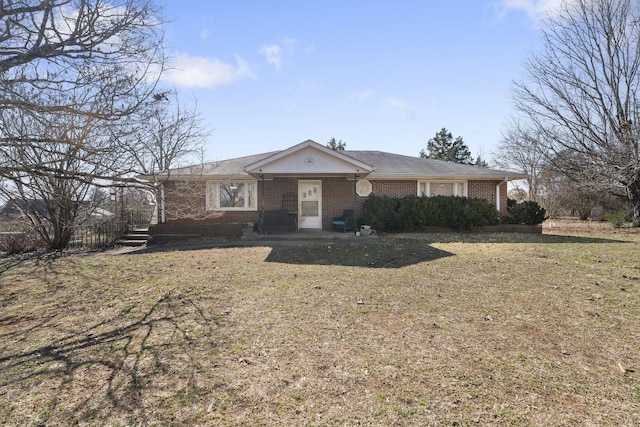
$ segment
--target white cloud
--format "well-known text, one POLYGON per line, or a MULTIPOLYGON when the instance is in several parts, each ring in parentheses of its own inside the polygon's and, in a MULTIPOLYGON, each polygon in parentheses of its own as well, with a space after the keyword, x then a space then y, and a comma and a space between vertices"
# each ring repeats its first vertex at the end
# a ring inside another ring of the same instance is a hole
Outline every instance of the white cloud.
MULTIPOLYGON (((285 59, 293 57, 296 52, 298 44, 296 40, 284 37, 279 42, 267 45, 263 45, 260 49, 260 53, 264 56, 267 63, 273 65, 278 70, 280 70, 285 59)), ((313 52, 313 48, 308 48, 303 52, 306 54, 310 54, 313 52)))
POLYGON ((267 63, 272 64, 278 71, 281 67, 282 63, 283 49, 279 44, 273 44, 271 45, 266 45, 261 47, 260 52, 262 54, 265 56, 267 63))
POLYGON ((225 63, 216 58, 198 57, 185 54, 177 54, 171 68, 164 77, 171 81, 177 86, 190 88, 199 87, 213 89, 223 86, 229 85, 241 78, 254 78, 253 73, 245 60, 239 56, 236 56, 236 64, 225 63))
POLYGON ((501 10, 501 15, 505 15, 509 12, 514 10, 517 11, 524 11, 532 20, 537 20, 550 14, 552 15, 556 13, 560 10, 563 0, 498 0, 496 4, 501 10))
POLYGON ((363 91, 356 92, 349 94, 349 98, 362 102, 367 100, 371 98, 373 94, 373 90, 365 90, 363 91))
POLYGON ((389 97, 384 100, 382 104, 382 108, 387 111, 395 114, 399 114, 402 118, 410 120, 415 120, 417 112, 414 106, 411 105, 407 102, 399 98, 395 97, 389 97))
POLYGON ((405 102, 400 99, 394 97, 390 97, 385 100, 385 105, 404 114, 408 112, 409 110, 409 105, 405 102))

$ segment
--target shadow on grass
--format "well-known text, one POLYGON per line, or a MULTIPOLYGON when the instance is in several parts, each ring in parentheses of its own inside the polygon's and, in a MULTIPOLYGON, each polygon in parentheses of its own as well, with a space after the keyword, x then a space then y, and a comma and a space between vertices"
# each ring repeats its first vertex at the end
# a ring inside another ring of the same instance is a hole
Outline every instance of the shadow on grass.
MULTIPOLYGON (((38 319, 3 317, 0 322, 0 341, 13 344, 0 349, 0 390, 29 390, 30 403, 38 402, 36 419, 43 425, 53 421, 56 425, 92 423, 96 418, 105 419, 116 413, 128 424, 145 425, 148 421, 148 405, 162 395, 161 401, 182 402, 197 395, 195 374, 206 367, 200 366, 203 351, 211 357, 217 344, 212 335, 219 319, 209 317, 189 298, 167 294, 145 309, 141 309, 141 302, 134 303, 114 314, 110 319, 89 326, 73 323, 82 313, 80 307, 67 307, 67 312, 73 312, 67 320, 64 316, 48 316, 38 319), (75 332, 60 333, 71 329, 75 332)), ((20 392, 11 401, 15 409, 24 409, 26 403, 21 401, 20 392)))
POLYGON ((634 243, 623 238, 619 239, 570 235, 514 233, 433 232, 419 233, 387 233, 380 238, 367 241, 360 240, 352 242, 345 240, 322 240, 313 241, 285 240, 274 242, 254 241, 204 242, 186 245, 165 245, 157 247, 149 247, 127 253, 130 254, 140 254, 158 252, 204 250, 213 248, 236 247, 268 247, 272 249, 265 262, 306 265, 332 265, 377 268, 398 268, 451 256, 455 254, 430 246, 434 243, 496 243, 557 244, 634 243))
POLYGON ((633 243, 629 240, 587 236, 548 234, 518 233, 471 233, 460 232, 454 233, 449 232, 445 233, 408 233, 388 234, 387 239, 399 239, 421 241, 428 243, 537 243, 544 244, 563 243, 589 244, 598 243, 633 243))
POLYGON ((449 252, 432 247, 420 241, 397 241, 382 242, 370 244, 350 244, 346 243, 322 244, 302 244, 294 246, 273 246, 270 253, 265 261, 270 262, 293 264, 322 265, 332 265, 377 268, 399 268, 411 265, 435 260, 455 255, 449 252))
POLYGON ((44 252, 37 251, 39 252, 32 252, 17 254, 3 254, 0 258, 0 276, 13 268, 18 267, 28 262, 33 262, 38 265, 49 265, 62 255, 60 251, 44 252))
POLYGON ((503 243, 514 244, 573 244, 634 243, 628 240, 592 237, 541 234, 507 233, 448 233, 417 233, 387 234, 379 240, 364 244, 339 243, 283 245, 274 245, 266 261, 291 264, 328 265, 353 266, 375 268, 398 268, 451 256, 456 254, 430 246, 434 243, 482 243, 499 244, 503 243))

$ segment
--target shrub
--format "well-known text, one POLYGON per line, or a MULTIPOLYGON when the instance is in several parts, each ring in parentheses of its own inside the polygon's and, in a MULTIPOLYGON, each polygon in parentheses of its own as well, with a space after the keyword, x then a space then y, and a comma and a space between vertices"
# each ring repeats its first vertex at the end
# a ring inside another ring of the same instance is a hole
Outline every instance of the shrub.
POLYGON ((363 207, 363 214, 362 223, 372 226, 374 229, 385 230, 395 229, 397 226, 397 200, 386 196, 369 196, 365 201, 363 207))
POLYGON ((397 223, 397 227, 402 230, 408 230, 423 227, 428 220, 421 198, 413 196, 415 197, 406 197, 398 201, 397 223))
POLYGON ((29 252, 33 252, 42 246, 40 238, 35 234, 23 232, 10 232, 0 234, 0 251, 6 252, 8 254, 16 254, 29 252))
POLYGON ((512 199, 508 199, 508 206, 507 215, 503 217, 503 222, 511 224, 516 224, 537 225, 542 223, 547 217, 545 209, 540 206, 536 201, 529 201, 517 202, 512 199))
POLYGON ((448 196, 422 197, 412 196, 396 199, 388 197, 370 196, 364 202, 363 222, 379 230, 396 231, 410 231, 423 229, 428 226, 438 226, 456 229, 469 229, 476 226, 493 225, 499 222, 498 213, 493 205, 483 199, 467 198, 448 196))
POLYGON ((627 207, 613 211, 605 212, 604 217, 605 221, 609 222, 614 228, 620 228, 624 226, 625 222, 631 221, 632 217, 631 210, 627 207))

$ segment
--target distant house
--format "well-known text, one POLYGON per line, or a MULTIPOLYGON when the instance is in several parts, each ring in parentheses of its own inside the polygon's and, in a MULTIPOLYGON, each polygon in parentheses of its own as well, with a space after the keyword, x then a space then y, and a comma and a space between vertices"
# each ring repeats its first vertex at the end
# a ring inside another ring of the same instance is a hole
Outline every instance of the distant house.
MULTIPOLYGON (((16 219, 22 217, 25 213, 29 215, 34 214, 41 218, 49 218, 49 213, 47 207, 47 203, 41 199, 29 199, 25 200, 11 199, 0 209, 0 218, 9 219, 16 219)), ((114 217, 114 213, 106 209, 93 206, 91 202, 87 201, 80 202, 79 211, 75 222, 82 222, 89 220, 100 222, 114 217)))
POLYGON ((398 197, 413 195, 430 197, 437 195, 482 198, 495 205, 498 210, 507 211, 507 181, 524 178, 522 174, 511 172, 377 151, 335 151, 313 141, 308 140, 282 150, 177 169, 161 177, 164 181, 158 215, 166 230, 177 230, 187 224, 202 228, 216 224, 247 223, 259 223, 271 213, 287 214, 299 229, 331 229, 332 219, 342 214, 345 209, 354 209, 359 216, 365 199, 371 195, 398 197))
POLYGON ((15 218, 23 215, 23 213, 36 213, 40 216, 46 216, 47 212, 46 205, 44 201, 40 199, 30 199, 26 200, 10 199, 5 204, 0 210, 0 216, 4 217, 15 218))

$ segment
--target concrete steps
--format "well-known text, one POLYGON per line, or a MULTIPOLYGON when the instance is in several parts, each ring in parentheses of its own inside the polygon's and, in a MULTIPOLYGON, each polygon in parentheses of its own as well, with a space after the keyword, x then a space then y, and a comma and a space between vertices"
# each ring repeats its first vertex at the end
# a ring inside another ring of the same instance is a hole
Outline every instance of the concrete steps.
POLYGON ((130 231, 119 239, 117 243, 122 246, 135 247, 141 247, 147 245, 148 235, 148 229, 135 229, 130 231))

